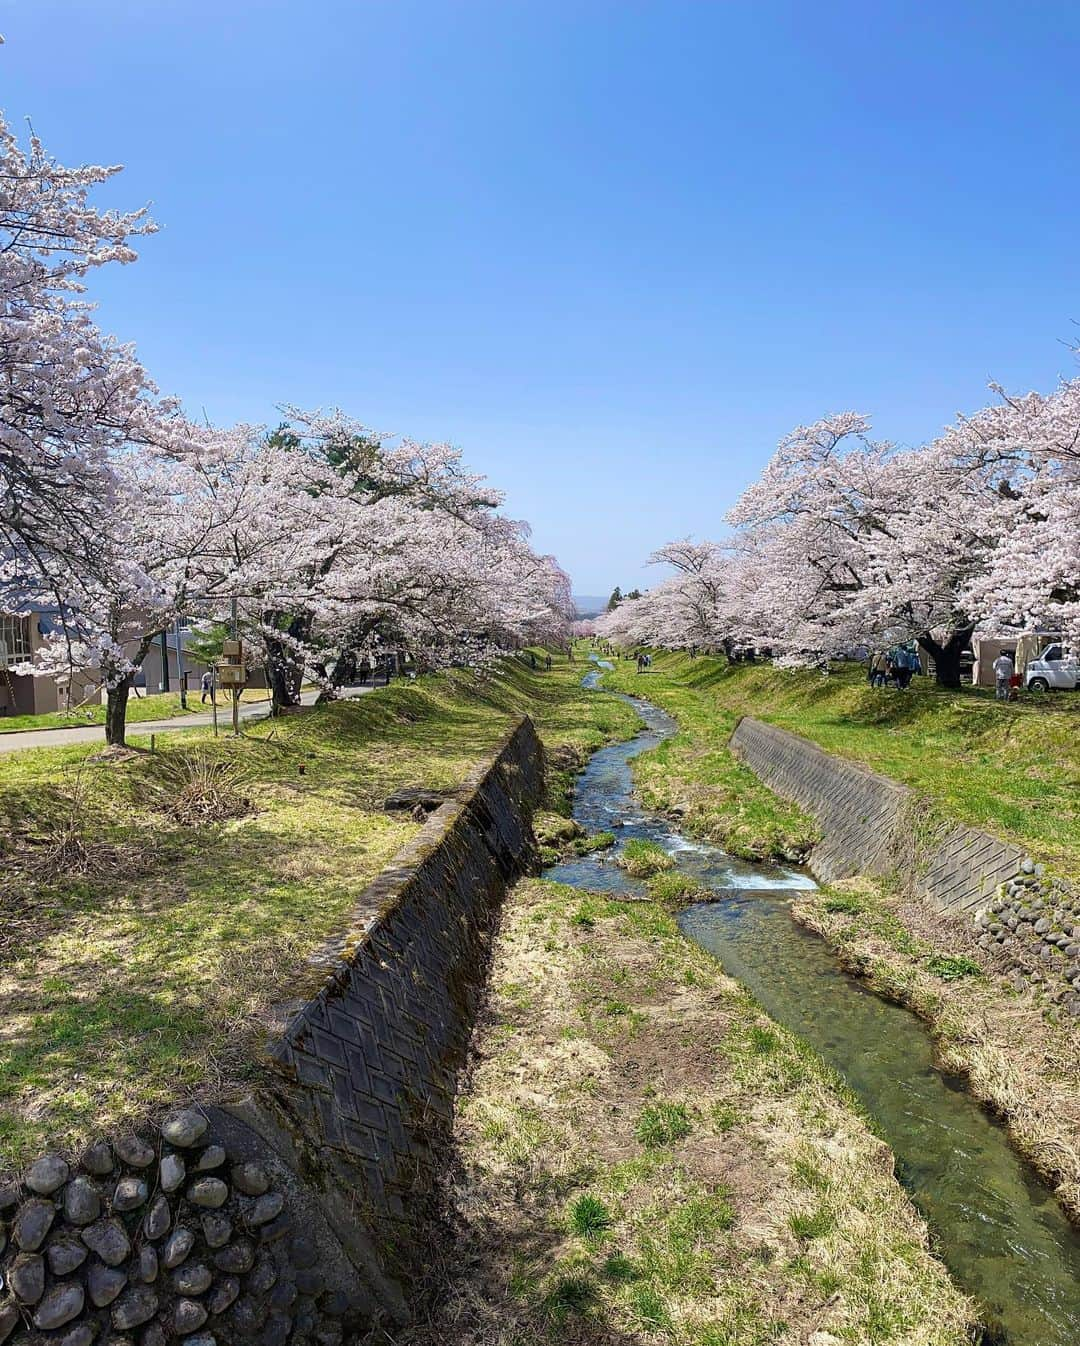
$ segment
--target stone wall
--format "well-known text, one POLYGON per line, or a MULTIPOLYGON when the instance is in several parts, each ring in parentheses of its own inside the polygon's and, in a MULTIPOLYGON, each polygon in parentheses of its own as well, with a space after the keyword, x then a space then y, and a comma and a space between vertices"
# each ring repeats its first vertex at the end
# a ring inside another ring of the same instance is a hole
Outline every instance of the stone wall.
POLYGON ((1080 1018, 1080 892, 1063 880, 1046 876, 1042 867, 1017 848, 974 828, 929 820, 926 804, 913 790, 864 767, 839 759, 794 734, 747 717, 738 722, 730 746, 776 793, 801 805, 820 824, 822 839, 809 858, 810 870, 824 882, 863 873, 881 877, 897 876, 905 886, 943 912, 972 921, 969 930, 995 970, 1017 991, 1032 991, 1080 1018))
POLYGON ((731 750, 749 765, 762 780, 783 797, 798 803, 817 820, 824 838, 811 854, 810 867, 815 876, 827 881, 862 873, 880 876, 895 874, 939 909, 957 914, 982 908, 993 899, 1000 885, 1020 875, 1025 857, 1020 849, 973 828, 930 821, 926 805, 913 790, 862 766, 840 759, 795 734, 744 716, 731 737, 731 750))
POLYGON ((481 997, 498 907, 508 885, 532 859, 531 810, 543 787, 542 749, 527 718, 427 821, 417 836, 358 899, 351 929, 319 951, 307 971, 310 995, 279 1009, 281 1027, 268 1046, 269 1069, 253 1095, 209 1107, 181 1107, 151 1130, 104 1139, 77 1157, 51 1154, 0 1184, 0 1344, 72 1346, 230 1346, 237 1342, 269 1346, 339 1346, 376 1322, 407 1319, 409 1287, 421 1266, 439 1172, 448 1140, 456 1085, 481 997))

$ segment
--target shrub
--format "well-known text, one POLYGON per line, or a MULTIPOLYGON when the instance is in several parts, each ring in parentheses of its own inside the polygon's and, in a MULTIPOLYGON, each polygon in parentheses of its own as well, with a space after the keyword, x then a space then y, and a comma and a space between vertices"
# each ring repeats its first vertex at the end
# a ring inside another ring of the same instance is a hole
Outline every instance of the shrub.
POLYGON ((202 750, 165 755, 148 787, 154 806, 184 826, 196 826, 242 817, 252 811, 251 799, 242 791, 249 775, 237 759, 217 756, 202 750))

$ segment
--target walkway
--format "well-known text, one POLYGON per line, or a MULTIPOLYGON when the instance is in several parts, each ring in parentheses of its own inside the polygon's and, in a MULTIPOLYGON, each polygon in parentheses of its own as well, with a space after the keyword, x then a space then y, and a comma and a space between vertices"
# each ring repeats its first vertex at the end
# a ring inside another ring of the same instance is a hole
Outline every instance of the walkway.
MULTIPOLYGON (((81 743, 104 742, 104 725, 89 725, 70 728, 20 731, 0 734, 0 753, 36 748, 61 747, 81 743)), ((131 739, 155 733, 210 726, 213 722, 211 713, 195 713, 158 720, 128 724, 128 735, 131 739)), ((268 717, 268 702, 241 703, 240 716, 243 720, 259 719, 268 717)), ((218 718, 221 731, 227 734, 231 725, 231 703, 219 702, 218 718)), ((341 689, 340 695, 345 698, 357 697, 375 689, 369 685, 341 689)), ((302 692, 302 704, 311 705, 317 700, 318 690, 302 692)), ((190 697, 195 698, 200 694, 193 692, 190 697)))

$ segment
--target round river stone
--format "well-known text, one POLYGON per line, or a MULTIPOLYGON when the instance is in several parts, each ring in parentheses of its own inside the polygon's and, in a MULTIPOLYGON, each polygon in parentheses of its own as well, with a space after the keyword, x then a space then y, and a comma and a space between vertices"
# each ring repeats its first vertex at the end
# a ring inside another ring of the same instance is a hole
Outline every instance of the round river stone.
POLYGON ((112 1312, 113 1326, 122 1331, 138 1326, 148 1321, 157 1311, 159 1301, 157 1295, 147 1287, 139 1286, 128 1290, 117 1303, 112 1312))
POLYGON ((223 1205, 228 1198, 229 1193, 228 1188, 222 1180, 212 1177, 203 1177, 195 1181, 188 1190, 187 1195, 189 1200, 195 1205, 206 1208, 218 1208, 223 1205))
POLYGON ((69 1183, 64 1191, 63 1203, 64 1215, 70 1223, 78 1225, 90 1224, 101 1215, 101 1203, 99 1195, 92 1181, 84 1176, 79 1176, 69 1183))
POLYGON ((44 1241, 53 1222, 56 1212, 55 1207, 51 1201, 36 1198, 27 1202, 19 1209, 12 1227, 12 1239, 23 1250, 29 1252, 37 1250, 44 1241))
POLYGON ((162 1134, 169 1143, 180 1148, 190 1148, 198 1145, 207 1132, 208 1126, 207 1118, 193 1109, 186 1109, 168 1116, 162 1124, 162 1134))
POLYGON ((186 1227, 177 1227, 164 1246, 161 1260, 166 1268, 170 1269, 179 1265, 188 1255, 195 1243, 195 1233, 186 1227))
POLYGON ((161 1161, 159 1172, 161 1189, 167 1192, 173 1192, 181 1186, 186 1176, 186 1167, 184 1161, 178 1154, 168 1154, 161 1161))
POLYGON ((57 1190, 67 1181, 70 1171, 66 1162, 59 1155, 51 1154, 38 1159, 31 1167, 25 1177, 26 1185, 33 1191, 43 1196, 50 1195, 57 1190))
POLYGON ((117 1266, 127 1258, 131 1248, 130 1241, 121 1222, 115 1218, 99 1221, 81 1232, 82 1241, 109 1266, 117 1266))
POLYGON ((87 1286, 91 1300, 95 1307, 102 1308, 112 1303, 126 1286, 128 1279, 127 1275, 123 1270, 108 1267, 95 1263, 90 1269, 87 1278, 87 1286))
POLYGON ((55 1285, 45 1296, 33 1317, 34 1323, 39 1329, 49 1331, 63 1326, 81 1313, 84 1305, 85 1297, 82 1286, 76 1282, 69 1282, 55 1285))

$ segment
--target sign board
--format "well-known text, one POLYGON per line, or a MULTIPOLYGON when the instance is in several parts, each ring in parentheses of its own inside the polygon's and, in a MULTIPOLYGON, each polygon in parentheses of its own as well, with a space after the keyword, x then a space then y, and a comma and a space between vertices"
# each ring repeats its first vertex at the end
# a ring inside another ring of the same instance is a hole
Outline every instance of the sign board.
POLYGON ((243 663, 243 643, 238 639, 224 639, 222 647, 222 656, 228 665, 237 665, 243 663))
POLYGON ((220 687, 241 687, 245 684, 247 677, 247 671, 243 665, 235 664, 226 664, 217 666, 217 682, 220 687))

